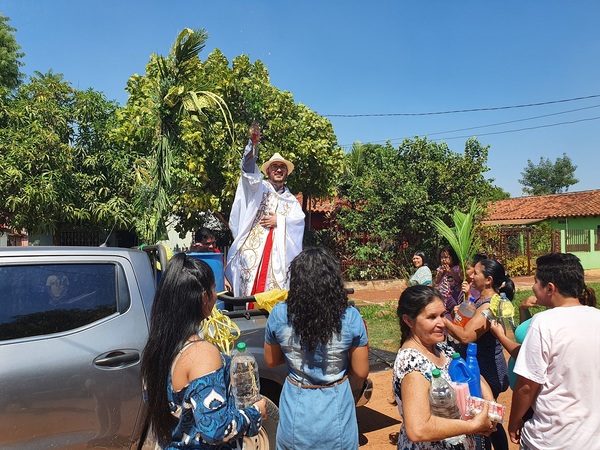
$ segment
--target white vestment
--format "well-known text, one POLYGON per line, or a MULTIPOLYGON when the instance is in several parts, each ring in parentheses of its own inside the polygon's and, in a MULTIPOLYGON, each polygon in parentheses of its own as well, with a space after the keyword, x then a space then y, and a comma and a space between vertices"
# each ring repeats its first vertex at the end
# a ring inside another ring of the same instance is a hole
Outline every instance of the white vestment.
MULTIPOLYGON (((277 217, 277 225, 273 230, 273 241, 265 287, 265 291, 276 289, 288 289, 289 283, 287 271, 292 260, 301 252, 305 221, 305 216, 298 201, 285 186, 283 191, 277 192, 271 183, 265 180, 255 163, 253 172, 245 172, 242 168, 242 175, 238 184, 229 222, 234 239, 229 251, 225 274, 233 289, 235 297, 250 296, 262 260, 269 229, 259 225, 260 219, 267 213, 274 213, 277 217)), ((250 142, 245 151, 245 155, 253 149, 250 142)))

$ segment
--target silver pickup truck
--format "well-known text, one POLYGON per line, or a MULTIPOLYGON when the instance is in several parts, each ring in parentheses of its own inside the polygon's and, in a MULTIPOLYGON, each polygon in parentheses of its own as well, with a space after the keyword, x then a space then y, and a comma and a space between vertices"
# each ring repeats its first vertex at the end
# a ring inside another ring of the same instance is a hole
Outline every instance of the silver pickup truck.
MULTIPOLYGON (((142 421, 143 404, 139 371, 141 354, 148 336, 150 312, 159 273, 157 268, 166 263, 163 247, 147 246, 142 250, 100 247, 8 247, 0 249, 0 448, 25 450, 54 448, 71 449, 90 447, 110 449, 136 448, 146 435, 142 421)), ((266 313, 260 310, 246 311, 227 312, 241 329, 242 337, 259 362, 262 394, 277 402, 285 374, 285 368, 270 369, 263 365, 263 348, 266 313)), ((272 449, 278 420, 278 408, 270 401, 265 429, 272 449)))

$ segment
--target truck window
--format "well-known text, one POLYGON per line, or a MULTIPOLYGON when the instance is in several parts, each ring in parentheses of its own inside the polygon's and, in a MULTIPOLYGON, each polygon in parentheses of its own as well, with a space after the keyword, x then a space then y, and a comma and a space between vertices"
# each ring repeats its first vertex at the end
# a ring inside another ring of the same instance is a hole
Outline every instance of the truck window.
POLYGON ((63 332, 90 324, 116 313, 119 303, 129 305, 128 290, 118 283, 120 267, 116 264, 107 263, 103 264, 61 264, 17 265, 0 267, 0 340, 6 340, 37 336, 63 332), (118 295, 127 297, 119 300, 118 295))

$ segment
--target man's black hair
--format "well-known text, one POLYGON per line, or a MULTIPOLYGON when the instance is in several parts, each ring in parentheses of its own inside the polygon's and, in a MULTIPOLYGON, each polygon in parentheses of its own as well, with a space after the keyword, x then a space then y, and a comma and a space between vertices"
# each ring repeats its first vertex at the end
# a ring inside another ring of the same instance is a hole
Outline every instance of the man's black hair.
POLYGON ((204 240, 209 238, 216 239, 216 238, 213 232, 209 229, 205 227, 202 227, 197 230, 195 234, 194 240, 196 243, 200 243, 204 240))

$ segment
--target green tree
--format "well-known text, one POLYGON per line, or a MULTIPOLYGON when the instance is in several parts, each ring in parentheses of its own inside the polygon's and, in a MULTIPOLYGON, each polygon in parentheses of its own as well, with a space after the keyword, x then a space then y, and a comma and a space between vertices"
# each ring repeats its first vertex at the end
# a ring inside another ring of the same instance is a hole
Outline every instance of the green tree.
POLYGON ((187 133, 202 134, 207 123, 202 120, 203 110, 214 105, 220 113, 219 121, 227 129, 230 121, 226 105, 222 99, 206 88, 198 54, 204 48, 208 35, 204 30, 183 29, 167 57, 152 55, 144 76, 135 75, 130 78, 127 88, 130 96, 121 116, 122 126, 118 135, 138 158, 136 166, 138 182, 136 209, 137 214, 136 229, 145 242, 154 242, 165 237, 167 220, 173 213, 176 199, 182 192, 179 183, 173 181, 174 172, 183 169, 182 164, 188 145, 187 133))
POLYGON ((19 59, 24 57, 24 53, 20 52, 21 47, 17 43, 14 36, 15 29, 8 25, 10 19, 0 13, 0 88, 10 91, 18 87, 23 77, 20 71, 20 67, 24 64, 19 59))
POLYGON ((130 224, 132 207, 128 200, 133 180, 130 174, 131 163, 127 154, 117 147, 110 138, 110 132, 115 123, 117 104, 106 100, 103 94, 90 90, 83 92, 75 90, 57 74, 50 72, 46 74, 36 73, 29 83, 22 84, 6 108, 6 125, 0 129, 0 153, 3 168, 0 172, 0 209, 6 212, 13 227, 26 229, 29 233, 58 232, 65 228, 82 227, 94 230, 109 229, 116 223, 126 226, 130 224))
POLYGON ((518 181, 524 186, 522 190, 524 194, 536 196, 561 193, 568 191, 569 186, 576 184, 579 180, 575 178, 574 173, 577 167, 571 163, 571 159, 563 152, 563 156, 556 159, 554 164, 548 158, 540 157, 540 161, 538 165, 534 165, 531 160, 528 160, 527 166, 521 174, 523 178, 518 181))
MULTIPOLYGON (((205 75, 228 105, 233 119, 237 139, 234 149, 225 145, 222 131, 217 124, 211 125, 197 149, 204 150, 188 156, 197 162, 195 168, 204 167, 218 183, 207 186, 212 194, 209 209, 218 213, 222 219, 226 220, 231 208, 237 182, 240 175, 239 163, 242 149, 246 145, 249 125, 254 120, 258 121, 262 130, 259 163, 267 159, 275 152, 279 152, 295 163, 295 169, 287 184, 293 193, 302 192, 304 200, 335 195, 335 181, 342 171, 343 152, 338 145, 331 123, 304 105, 295 103, 291 93, 282 91, 271 85, 267 69, 261 61, 251 62, 245 54, 234 58, 231 64, 218 49, 207 58, 204 67, 205 75)), ((189 202, 183 202, 180 216, 188 228, 193 227, 196 211, 206 209, 189 202)))
MULTIPOLYGON (((219 50, 215 50, 204 62, 194 58, 193 75, 187 78, 186 91, 209 90, 224 102, 228 108, 225 121, 223 105, 207 102, 200 114, 172 116, 177 126, 177 151, 171 153, 170 215, 176 216, 176 229, 182 233, 198 227, 205 219, 205 212, 210 211, 226 224, 240 174, 240 160, 248 135, 248 127, 253 120, 258 120, 262 129, 260 163, 279 151, 297 166, 288 183, 292 192, 303 192, 306 196, 317 197, 333 194, 334 180, 341 171, 344 152, 338 147, 331 123, 302 104, 296 104, 291 93, 281 91, 271 85, 267 69, 260 60, 253 63, 244 55, 234 58, 231 64, 219 50)), ((156 140, 157 108, 155 89, 157 76, 155 56, 147 65, 145 76, 134 75, 128 83, 129 99, 123 111, 123 123, 118 133, 133 154, 138 155, 140 163, 136 165, 140 181, 140 193, 152 189, 154 176, 151 168, 152 154, 147 151, 156 140)))
POLYGON ((436 216, 450 225, 454 210, 468 210, 474 198, 481 206, 488 200, 494 199, 505 194, 492 184, 493 180, 484 178, 484 173, 490 170, 487 166, 488 147, 484 147, 475 139, 467 140, 463 154, 451 151, 445 143, 438 143, 417 137, 405 141, 397 148, 393 148, 389 143, 384 146, 371 144, 355 145, 347 157, 349 167, 340 184, 340 195, 350 202, 351 207, 342 210, 338 217, 344 229, 353 232, 364 232, 394 251, 405 248, 410 252, 420 248, 433 257, 440 243, 440 236, 430 220, 436 216), (362 161, 357 172, 357 160, 362 161))

